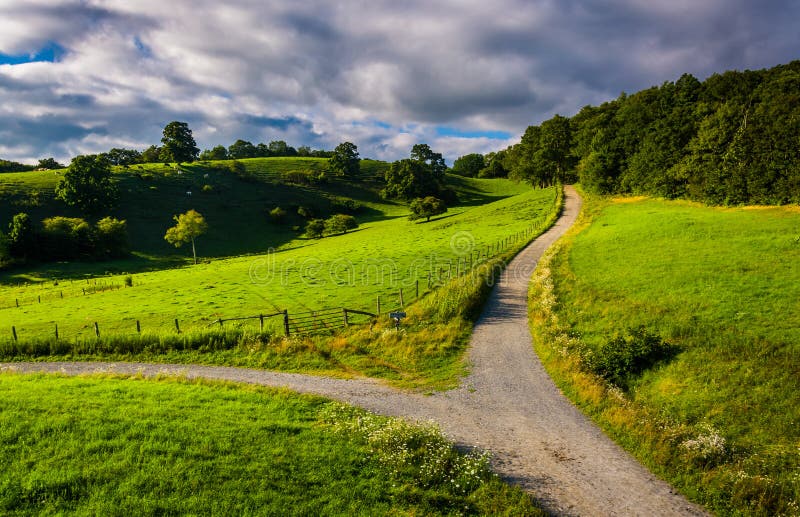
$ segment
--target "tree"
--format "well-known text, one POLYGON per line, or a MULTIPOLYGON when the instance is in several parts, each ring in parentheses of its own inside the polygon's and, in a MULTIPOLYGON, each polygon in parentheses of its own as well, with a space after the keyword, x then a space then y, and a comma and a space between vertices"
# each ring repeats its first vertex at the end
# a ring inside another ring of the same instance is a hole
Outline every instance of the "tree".
POLYGON ((312 219, 307 223, 305 232, 308 237, 313 238, 321 238, 325 230, 325 221, 321 219, 312 219))
POLYGON ((160 155, 160 159, 178 163, 195 161, 199 153, 196 143, 186 122, 172 121, 164 127, 162 141, 163 145, 160 155))
POLYGON ((39 259, 47 261, 55 260, 90 259, 94 255, 93 230, 87 221, 81 218, 75 218, 59 216, 43 219, 41 233, 39 237, 40 244, 39 259))
POLYGON ((13 258, 24 259, 34 254, 34 247, 36 240, 33 227, 28 213, 18 213, 13 218, 9 226, 9 231, 6 237, 8 253, 13 258))
POLYGON ((391 198, 410 199, 438 194, 441 188, 430 167, 423 162, 412 159, 405 159, 393 162, 385 174, 385 179, 387 184, 382 193, 384 197, 391 198))
POLYGON ((40 159, 37 168, 42 169, 46 169, 50 170, 55 169, 63 169, 65 166, 57 162, 54 158, 50 157, 51 158, 40 159))
POLYGON ((206 232, 208 228, 206 221, 200 213, 192 209, 183 214, 172 217, 177 223, 175 226, 168 229, 165 235, 165 240, 176 247, 180 247, 184 244, 191 242, 194 261, 197 265, 197 258, 195 244, 195 239, 206 232))
POLYGON ((230 145, 227 152, 230 159, 234 159, 251 158, 257 156, 257 151, 255 146, 251 142, 239 139, 230 145))
POLYGON ((113 148, 104 154, 111 164, 123 166, 139 163, 142 161, 142 153, 132 149, 117 148, 113 148))
POLYGON ((452 170, 455 173, 463 176, 474 177, 478 176, 480 172, 486 165, 483 155, 478 153, 471 153, 457 158, 454 162, 452 170))
POLYGON ((358 150, 356 145, 349 142, 342 142, 334 150, 333 155, 329 160, 329 168, 336 176, 352 176, 358 173, 360 169, 360 162, 358 150))
POLYGON ((428 144, 421 143, 413 145, 410 155, 411 159, 426 164, 437 181, 443 181, 447 167, 441 154, 432 151, 428 144))
POLYGON ((200 160, 225 160, 229 158, 228 151, 223 145, 218 145, 209 150, 208 149, 202 152, 199 157, 200 160))
POLYGON ((155 163, 159 161, 160 156, 162 149, 161 147, 152 145, 141 153, 140 158, 141 163, 155 163))
POLYGON ((129 240, 127 230, 127 224, 125 220, 120 220, 110 217, 105 217, 97 222, 95 226, 95 256, 106 258, 113 258, 126 256, 130 250, 129 240))
POLYGON ((271 141, 268 145, 268 149, 271 156, 295 156, 298 152, 292 147, 287 145, 285 141, 279 140, 281 141, 271 141))
POLYGON ((348 232, 346 231, 359 227, 354 217, 350 215, 340 214, 336 214, 325 220, 325 234, 342 234, 348 232))
POLYGON ((107 158, 102 155, 81 155, 74 158, 64 176, 56 188, 56 197, 62 200, 69 205, 78 207, 81 211, 92 214, 96 214, 110 209, 115 205, 118 195, 118 189, 111 179, 111 169, 107 158))
POLYGON ((412 213, 409 217, 410 220, 415 220, 425 217, 427 223, 432 216, 445 213, 447 210, 446 204, 442 200, 432 196, 426 196, 428 197, 415 199, 410 205, 412 213))

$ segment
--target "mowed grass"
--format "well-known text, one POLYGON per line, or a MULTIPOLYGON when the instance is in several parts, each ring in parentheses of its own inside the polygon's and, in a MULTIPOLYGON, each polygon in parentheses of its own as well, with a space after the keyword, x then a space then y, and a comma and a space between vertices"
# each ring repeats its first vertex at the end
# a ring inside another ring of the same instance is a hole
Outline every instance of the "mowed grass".
POLYGON ((539 319, 552 306, 560 323, 539 331, 541 338, 537 346, 561 386, 628 448, 695 499, 724 514, 797 514, 800 497, 800 333, 800 211, 797 207, 711 208, 684 202, 638 199, 606 201, 588 197, 584 230, 569 237, 547 267, 554 299, 534 295, 534 317, 539 319), (605 391, 597 380, 579 372, 576 354, 581 347, 597 351, 603 344, 640 326, 680 349, 678 356, 638 377, 623 397, 613 390, 605 391))
MULTIPOLYGON (((524 193, 483 205, 455 207, 446 214, 428 223, 412 222, 403 217, 368 222, 348 234, 316 240, 296 239, 284 248, 260 255, 215 260, 193 266, 132 275, 132 286, 103 291, 104 284, 124 285, 123 276, 100 278, 99 283, 71 280, 24 286, 7 285, 0 288, 0 340, 10 341, 12 324, 20 340, 53 336, 57 324, 60 337, 67 340, 95 336, 94 322, 98 323, 101 334, 135 333, 137 319, 143 331, 175 331, 174 320, 178 319, 181 330, 205 328, 219 319, 274 313, 288 308, 290 313, 336 307, 374 311, 380 295, 383 312, 401 308, 398 291, 404 290, 404 303, 413 302, 418 282, 421 296, 428 288, 428 274, 433 283, 446 272, 464 268, 471 250, 474 258, 502 240, 545 220, 554 210, 555 189, 536 190, 525 189, 524 193)), ((512 193, 520 187, 509 182, 472 183, 512 193)), ((278 332, 282 329, 281 320, 267 320, 268 327, 278 332)), ((204 243, 202 236, 196 244, 202 255, 204 243)), ((259 322, 252 320, 247 325, 255 329, 259 322)), ((500 253, 493 246, 490 253, 500 253)), ((241 232, 249 231, 243 224, 241 232)))
POLYGON ((336 427, 354 428, 363 416, 323 399, 263 388, 162 379, 156 380, 4 374, 0 376, 0 441, 4 445, 0 463, 0 513, 7 515, 69 514, 74 515, 433 515, 474 514, 542 515, 527 495, 500 482, 479 459, 459 459, 451 447, 435 448, 441 442, 435 433, 418 431, 385 418, 369 417, 374 427, 394 444, 397 461, 390 461, 363 434, 335 432, 336 427), (450 478, 469 479, 469 489, 456 490, 450 478))

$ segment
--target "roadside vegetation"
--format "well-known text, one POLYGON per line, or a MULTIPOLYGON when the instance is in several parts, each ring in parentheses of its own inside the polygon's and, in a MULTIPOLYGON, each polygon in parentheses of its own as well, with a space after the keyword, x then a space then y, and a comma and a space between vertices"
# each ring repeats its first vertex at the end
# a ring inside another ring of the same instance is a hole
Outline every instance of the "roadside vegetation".
POLYGON ((712 208, 691 203, 643 198, 608 199, 588 195, 580 223, 540 262, 531 291, 531 317, 537 352, 563 391, 619 442, 655 472, 669 480, 691 498, 722 514, 797 515, 800 501, 800 433, 800 369, 800 313, 796 308, 800 293, 800 212, 796 207, 712 208))
POLYGON ((190 514, 331 515, 544 515, 526 494, 501 482, 489 469, 486 456, 478 452, 461 454, 434 427, 417 427, 314 397, 297 395, 274 389, 176 379, 147 380, 106 377, 63 378, 54 376, 3 374, 0 378, 0 437, 5 446, 0 462, 0 513, 18 515, 69 514, 138 515, 190 514))

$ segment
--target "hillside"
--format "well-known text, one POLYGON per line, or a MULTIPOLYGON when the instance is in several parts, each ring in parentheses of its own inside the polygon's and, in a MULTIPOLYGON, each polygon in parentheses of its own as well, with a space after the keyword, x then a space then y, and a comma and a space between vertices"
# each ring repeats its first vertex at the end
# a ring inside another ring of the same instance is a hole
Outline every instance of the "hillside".
MULTIPOLYGON (((363 223, 404 216, 409 213, 406 204, 382 199, 378 194, 383 185, 382 177, 388 163, 362 159, 360 175, 352 178, 327 177, 322 181, 315 179, 324 168, 328 160, 320 158, 254 158, 235 161, 197 162, 183 165, 145 164, 114 168, 114 177, 121 191, 120 206, 110 214, 127 222, 134 257, 130 260, 116 261, 99 268, 97 264, 47 265, 35 269, 51 271, 51 276, 98 269, 113 271, 129 271, 171 266, 185 262, 185 250, 177 250, 163 239, 166 229, 174 224, 173 216, 192 208, 199 211, 209 223, 209 232, 202 237, 200 252, 202 257, 211 258, 263 252, 286 245, 302 235, 306 219, 297 214, 298 207, 309 209, 315 217, 326 217, 333 213, 350 213, 363 223), (286 219, 278 223, 270 220, 269 211, 277 207, 287 210, 286 219)), ((35 223, 56 215, 80 217, 80 213, 54 198, 54 189, 64 171, 35 171, 20 173, 7 173, 0 176, 0 226, 4 229, 15 213, 27 212, 35 223)), ((468 179, 452 176, 448 179, 457 192, 462 205, 473 205, 523 192, 527 187, 510 183, 468 179)))
POLYGON ((533 291, 532 316, 538 336, 537 349, 550 371, 572 398, 643 462, 700 501, 723 514, 742 512, 755 515, 794 514, 800 499, 798 439, 800 326, 797 302, 800 297, 800 212, 792 207, 710 208, 687 202, 636 198, 604 199, 589 196, 582 231, 573 233, 540 272, 533 291), (656 342, 664 342, 672 351, 653 360, 645 351, 656 342))

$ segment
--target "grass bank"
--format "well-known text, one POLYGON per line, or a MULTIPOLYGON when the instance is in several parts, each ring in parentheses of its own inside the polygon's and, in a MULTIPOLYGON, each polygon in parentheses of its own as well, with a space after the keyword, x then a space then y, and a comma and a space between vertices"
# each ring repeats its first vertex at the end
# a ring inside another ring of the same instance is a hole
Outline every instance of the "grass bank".
POLYGON ((85 515, 154 515, 177 514, 228 515, 486 515, 542 515, 530 498, 520 490, 506 486, 489 471, 486 459, 481 453, 461 454, 432 427, 419 428, 317 398, 257 387, 166 379, 157 380, 0 374, 0 435, 4 453, 0 459, 0 513, 15 515, 68 514, 85 515))
POLYGON ((531 284, 530 307, 537 352, 562 390, 635 456, 694 500, 721 514, 796 515, 800 499, 800 398, 800 312, 797 305, 800 294, 800 212, 796 207, 710 208, 691 203, 638 198, 608 200, 585 195, 584 211, 577 225, 543 259, 531 284))

